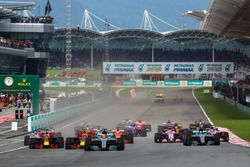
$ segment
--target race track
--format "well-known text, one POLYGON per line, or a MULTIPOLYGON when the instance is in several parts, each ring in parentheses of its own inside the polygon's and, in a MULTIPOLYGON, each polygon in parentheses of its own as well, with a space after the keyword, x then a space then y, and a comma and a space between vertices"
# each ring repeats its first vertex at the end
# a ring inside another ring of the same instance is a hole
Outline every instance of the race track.
POLYGON ((27 147, 23 147, 23 142, 18 141, 24 138, 20 137, 8 140, 0 141, 0 167, 45 167, 49 166, 58 167, 85 167, 96 167, 100 166, 105 167, 190 167, 221 167, 225 166, 232 167, 249 167, 250 161, 250 149, 245 147, 237 146, 227 143, 223 143, 219 146, 193 146, 187 147, 179 143, 170 144, 170 143, 155 144, 153 141, 153 134, 156 130, 157 125, 167 120, 171 120, 182 123, 186 126, 191 122, 198 119, 206 119, 192 95, 192 89, 162 89, 165 95, 166 103, 162 104, 153 104, 151 94, 153 90, 149 89, 138 93, 135 99, 118 100, 113 104, 81 114, 74 118, 62 122, 54 126, 59 131, 61 131, 64 137, 70 136, 74 135, 74 127, 86 121, 109 128, 113 128, 124 119, 141 119, 152 124, 153 129, 151 133, 148 133, 148 137, 144 138, 135 138, 135 143, 130 145, 126 145, 125 151, 102 151, 84 152, 84 150, 45 149, 39 150, 31 150, 27 147))

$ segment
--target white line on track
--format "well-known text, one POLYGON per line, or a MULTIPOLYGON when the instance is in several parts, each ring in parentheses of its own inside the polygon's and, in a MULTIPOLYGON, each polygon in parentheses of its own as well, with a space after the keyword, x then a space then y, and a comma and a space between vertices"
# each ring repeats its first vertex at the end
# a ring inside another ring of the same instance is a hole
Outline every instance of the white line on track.
POLYGON ((0 154, 11 152, 19 150, 25 148, 29 147, 28 146, 24 146, 22 147, 21 147, 9 150, 3 151, 0 152, 0 154))
POLYGON ((0 147, 3 146, 10 145, 8 144, 13 144, 17 143, 24 142, 24 140, 21 140, 13 142, 2 144, 1 143, 0 147))
POLYGON ((214 125, 210 118, 208 116, 203 108, 198 100, 194 94, 194 89, 192 89, 192 94, 197 103, 205 116, 211 125, 214 125))

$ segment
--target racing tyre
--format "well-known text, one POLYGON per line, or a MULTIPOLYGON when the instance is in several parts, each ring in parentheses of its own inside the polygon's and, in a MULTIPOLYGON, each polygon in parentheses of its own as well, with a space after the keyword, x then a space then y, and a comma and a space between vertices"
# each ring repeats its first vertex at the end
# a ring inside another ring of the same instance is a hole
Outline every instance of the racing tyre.
POLYGON ((30 136, 25 136, 24 139, 24 146, 29 146, 30 140, 30 136))
POLYGON ((192 143, 192 139, 191 132, 188 130, 184 130, 183 133, 183 145, 188 146, 190 146, 192 143))
POLYGON ((222 133, 223 141, 228 142, 229 142, 229 133, 228 132, 224 132, 222 133))
POLYGON ((220 145, 220 137, 217 133, 214 137, 214 145, 220 145))
POLYGON ((133 134, 127 134, 128 143, 133 144, 134 143, 134 139, 133 134))
POLYGON ((123 139, 122 138, 118 138, 117 141, 117 150, 119 151, 123 151, 125 148, 125 144, 123 139))
POLYGON ((161 143, 162 141, 158 133, 155 133, 154 138, 154 142, 157 143, 161 143))
POLYGON ((57 142, 58 148, 64 148, 64 138, 62 137, 57 137, 57 142))
POLYGON ((85 151, 91 151, 91 138, 86 138, 85 141, 85 149, 84 147, 85 151))
POLYGON ((29 147, 31 149, 35 149, 36 139, 37 138, 30 138, 29 147))

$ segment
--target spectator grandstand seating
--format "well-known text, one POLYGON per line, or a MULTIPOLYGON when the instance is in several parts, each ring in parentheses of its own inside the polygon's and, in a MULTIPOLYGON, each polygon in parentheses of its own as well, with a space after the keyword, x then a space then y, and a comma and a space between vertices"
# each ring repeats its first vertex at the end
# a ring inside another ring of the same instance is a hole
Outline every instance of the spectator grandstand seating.
POLYGON ((9 47, 19 49, 28 48, 32 48, 33 44, 30 40, 15 40, 8 38, 0 37, 0 46, 9 47))
MULTIPOLYGON (((212 51, 207 49, 191 49, 175 50, 161 49, 155 48, 154 54, 155 62, 212 62, 212 51)), ((122 49, 109 49, 109 60, 115 62, 152 62, 151 57, 152 59, 151 53, 151 49, 147 48, 143 50, 135 49, 128 50, 122 49)), ((232 50, 223 49, 219 50, 215 50, 215 62, 235 62, 235 69, 245 68, 248 69, 250 68, 250 57, 246 56, 240 49, 232 50)), ((73 52, 73 57, 72 66, 76 68, 88 68, 90 64, 90 51, 86 49, 81 50, 73 52)), ((54 67, 58 66, 59 67, 63 67, 65 63, 64 57, 65 53, 62 51, 58 50, 52 52, 50 59, 49 66, 54 67)), ((94 49, 94 67, 100 67, 105 53, 105 50, 98 49, 94 49)))

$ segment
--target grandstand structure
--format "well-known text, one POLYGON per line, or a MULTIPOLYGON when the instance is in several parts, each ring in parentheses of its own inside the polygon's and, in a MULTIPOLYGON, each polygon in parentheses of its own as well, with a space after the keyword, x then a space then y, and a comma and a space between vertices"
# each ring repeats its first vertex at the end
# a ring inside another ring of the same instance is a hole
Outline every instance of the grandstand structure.
POLYGON ((40 75, 40 77, 45 77, 46 72, 48 63, 49 53, 49 49, 48 44, 51 38, 54 31, 53 18, 49 16, 33 16, 29 14, 28 10, 33 9, 36 3, 30 2, 14 2, 0 1, 0 58, 0 74, 23 74, 40 75), (25 15, 21 15, 22 12, 25 15))
MULTIPOLYGON (((146 10, 144 12, 141 27, 130 29, 123 29, 110 23, 107 19, 99 17, 87 10, 84 11, 82 22, 79 27, 72 27, 70 30, 71 48, 72 58, 71 62, 72 68, 96 69, 101 69, 102 61, 122 61, 126 62, 130 61, 151 62, 179 62, 183 61, 196 62, 200 61, 207 62, 222 62, 227 61, 236 63, 236 70, 243 67, 248 68, 250 64, 249 61, 250 50, 248 46, 249 36, 248 27, 249 23, 248 14, 248 0, 236 1, 229 3, 225 0, 212 0, 208 11, 188 11, 185 14, 193 17, 203 22, 202 28, 196 30, 180 28, 173 25, 146 10), (155 26, 154 21, 159 21, 174 30, 167 32, 159 32, 157 27, 155 26), (100 31, 95 24, 95 20, 103 22, 106 28, 105 31, 100 31)), ((14 48, 19 55, 24 55, 23 61, 17 62, 27 62, 27 57, 39 58, 44 61, 40 65, 46 66, 48 57, 50 67, 66 68, 67 61, 65 56, 67 45, 66 39, 69 32, 69 27, 58 29, 54 29, 53 18, 49 16, 43 18, 35 17, 24 17, 19 15, 17 11, 23 11, 34 7, 34 3, 16 3, 1 3, 0 12, 0 20, 9 20, 9 22, 0 24, 0 37, 3 36, 16 40, 30 40, 32 43, 32 47, 23 49, 14 48)), ((22 65, 18 72, 25 74, 26 70, 22 65)), ((13 48, 4 47, 5 51, 13 48)), ((7 69, 14 68, 9 66, 7 69)), ((12 71, 4 71, 7 73, 12 71)))
MULTIPOLYGON (((224 61, 235 62, 236 67, 247 67, 250 65, 248 62, 248 47, 237 38, 215 33, 204 29, 182 29, 171 24, 158 17, 146 10, 145 9, 140 28, 130 29, 123 29, 107 22, 86 9, 84 12, 83 18, 80 27, 72 28, 72 67, 90 69, 96 68, 101 69, 102 63, 108 55, 108 61, 123 62, 185 62, 189 61, 194 62, 226 62, 224 61), (174 31, 164 32, 159 32, 157 27, 155 26, 154 21, 159 21, 172 28, 174 31), (93 20, 95 19, 102 22, 110 28, 104 31, 100 31, 93 20), (241 60, 245 60, 243 64, 241 60)), ((50 66, 55 66, 64 67, 65 61, 61 55, 64 55, 66 30, 64 27, 60 29, 56 29, 50 45, 51 53, 50 66)), ((208 12, 200 11, 192 15, 196 15, 199 14, 200 20, 204 20, 208 12)), ((188 14, 192 14, 191 10, 188 14)))
MULTIPOLYGON (((19 2, 9 3, 0 3, 0 37, 1 42, 0 49, 0 74, 38 74, 44 78, 47 67, 47 62, 51 68, 64 69, 70 66, 70 68, 93 69, 102 69, 102 64, 104 61, 119 62, 235 62, 235 75, 224 76, 218 75, 213 75, 214 78, 221 79, 244 79, 250 72, 250 49, 249 44, 250 40, 250 23, 249 16, 250 0, 231 1, 225 0, 211 0, 211 4, 208 11, 188 11, 184 13, 202 22, 202 27, 196 30, 177 27, 146 10, 144 12, 141 27, 130 29, 123 29, 110 23, 107 18, 102 18, 85 9, 80 27, 72 27, 71 23, 67 22, 67 28, 54 29, 53 18, 49 16, 35 17, 37 16, 28 16, 28 12, 24 12, 25 16, 20 16, 19 11, 25 11, 34 7, 35 3, 23 3, 19 2), (167 32, 159 32, 158 28, 155 26, 154 21, 158 21, 173 29, 167 32), (94 19, 102 22, 105 26, 105 31, 100 31, 96 25, 94 19), (70 43, 70 53, 68 48, 70 43)), ((245 85, 240 87, 242 92, 249 93, 249 86, 245 85)), ((244 95, 242 94, 236 99, 244 101, 244 95)), ((141 76, 145 79, 152 79, 152 77, 141 76)), ((67 12, 72 11, 67 4, 67 12)), ((167 76, 170 78, 176 78, 176 76, 167 76)), ((71 17, 67 17, 67 20, 71 21, 71 17)), ((156 78, 163 79, 163 76, 156 78)))

